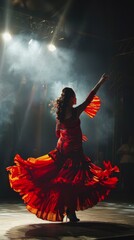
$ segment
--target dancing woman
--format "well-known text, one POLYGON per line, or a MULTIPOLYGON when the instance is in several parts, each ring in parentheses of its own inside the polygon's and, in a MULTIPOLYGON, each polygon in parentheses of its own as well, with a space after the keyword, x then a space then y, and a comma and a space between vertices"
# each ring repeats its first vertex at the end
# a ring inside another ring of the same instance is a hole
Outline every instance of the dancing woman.
POLYGON ((60 97, 55 102, 54 107, 56 110, 56 135, 58 139, 56 148, 47 154, 37 158, 33 158, 31 157, 25 160, 19 155, 17 154, 14 159, 15 165, 7 167, 7 171, 9 171, 9 179, 11 188, 12 188, 21 195, 28 210, 33 213, 38 217, 45 220, 54 221, 63 221, 64 216, 67 216, 71 222, 75 222, 79 221, 76 215, 76 211, 87 209, 92 207, 104 199, 115 186, 118 181, 117 177, 113 176, 113 173, 119 171, 117 166, 112 166, 110 162, 103 162, 104 166, 103 169, 93 164, 89 157, 84 154, 82 144, 83 137, 80 125, 80 116, 82 112, 87 113, 90 117, 94 117, 100 106, 100 100, 95 94, 103 83, 108 80, 109 77, 105 74, 103 74, 99 81, 91 91, 85 101, 77 107, 73 107, 76 103, 76 95, 72 88, 67 87, 63 89, 60 97))

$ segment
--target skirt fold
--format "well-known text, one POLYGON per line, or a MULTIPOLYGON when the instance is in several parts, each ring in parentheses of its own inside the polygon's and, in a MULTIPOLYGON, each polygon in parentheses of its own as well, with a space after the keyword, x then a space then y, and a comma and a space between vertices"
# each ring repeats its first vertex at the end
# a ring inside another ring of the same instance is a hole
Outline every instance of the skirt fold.
MULTIPOLYGON (((29 158, 26 160, 22 159, 20 155, 17 154, 14 159, 15 165, 6 168, 9 173, 9 180, 11 188, 20 194, 28 210, 34 214, 39 218, 51 221, 62 221, 64 216, 66 215, 66 209, 68 208, 76 210, 83 210, 94 206, 100 201, 104 200, 108 195, 111 190, 117 185, 118 178, 112 174, 119 171, 118 166, 113 167, 109 161, 104 163, 104 167, 103 169, 93 164, 89 158, 83 155, 84 157, 78 156, 78 160, 77 165, 74 165, 74 159, 70 157, 65 159, 61 158, 55 159, 51 157, 51 155, 47 154, 38 158, 29 158)), ((54 153, 53 156, 57 156, 56 154, 56 150, 52 150, 50 154, 54 153)))

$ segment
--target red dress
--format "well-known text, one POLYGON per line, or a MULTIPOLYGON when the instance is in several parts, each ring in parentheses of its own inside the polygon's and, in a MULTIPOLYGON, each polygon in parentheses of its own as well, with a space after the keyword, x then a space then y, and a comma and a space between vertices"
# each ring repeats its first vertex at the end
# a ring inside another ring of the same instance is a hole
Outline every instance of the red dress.
POLYGON ((64 123, 60 124, 59 137, 56 148, 47 154, 38 158, 29 158, 25 161, 17 154, 14 161, 16 165, 6 168, 10 172, 9 176, 10 186, 21 195, 28 210, 36 215, 36 216, 45 220, 54 221, 62 221, 67 208, 78 211, 79 210, 83 210, 92 207, 107 196, 112 188, 114 188, 118 180, 117 177, 113 177, 113 172, 118 172, 117 166, 112 167, 110 162, 104 162, 104 170, 91 162, 90 158, 84 155, 82 145, 82 134, 80 126, 80 119, 76 115, 76 111, 74 108, 72 117, 64 121, 64 123))

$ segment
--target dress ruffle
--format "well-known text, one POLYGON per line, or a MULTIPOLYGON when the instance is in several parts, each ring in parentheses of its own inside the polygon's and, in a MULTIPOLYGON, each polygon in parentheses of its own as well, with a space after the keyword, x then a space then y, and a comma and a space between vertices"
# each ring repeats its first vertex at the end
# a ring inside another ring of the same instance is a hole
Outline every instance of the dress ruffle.
POLYGON ((21 195, 28 210, 33 213, 38 217, 45 220, 54 221, 62 221, 68 206, 73 209, 77 211, 86 209, 92 207, 102 200, 109 194, 110 190, 114 188, 118 182, 118 178, 113 176, 113 172, 118 172, 119 170, 117 166, 112 167, 111 162, 104 162, 104 169, 101 168, 92 163, 90 159, 82 153, 72 155, 64 157, 60 155, 56 148, 49 153, 45 155, 38 158, 29 158, 26 160, 22 159, 20 155, 16 155, 14 160, 15 164, 14 166, 7 167, 7 171, 9 171, 9 179, 11 188, 12 188, 21 195))

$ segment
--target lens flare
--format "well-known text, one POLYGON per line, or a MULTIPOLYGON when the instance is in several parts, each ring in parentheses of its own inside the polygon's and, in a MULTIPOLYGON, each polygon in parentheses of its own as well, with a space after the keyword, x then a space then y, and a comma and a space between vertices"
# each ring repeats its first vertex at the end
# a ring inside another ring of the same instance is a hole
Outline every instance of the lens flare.
POLYGON ((6 32, 2 34, 2 39, 3 37, 4 41, 9 42, 12 38, 11 34, 8 32, 6 32))
POLYGON ((52 52, 56 50, 56 48, 54 44, 49 44, 48 47, 48 49, 52 52))

